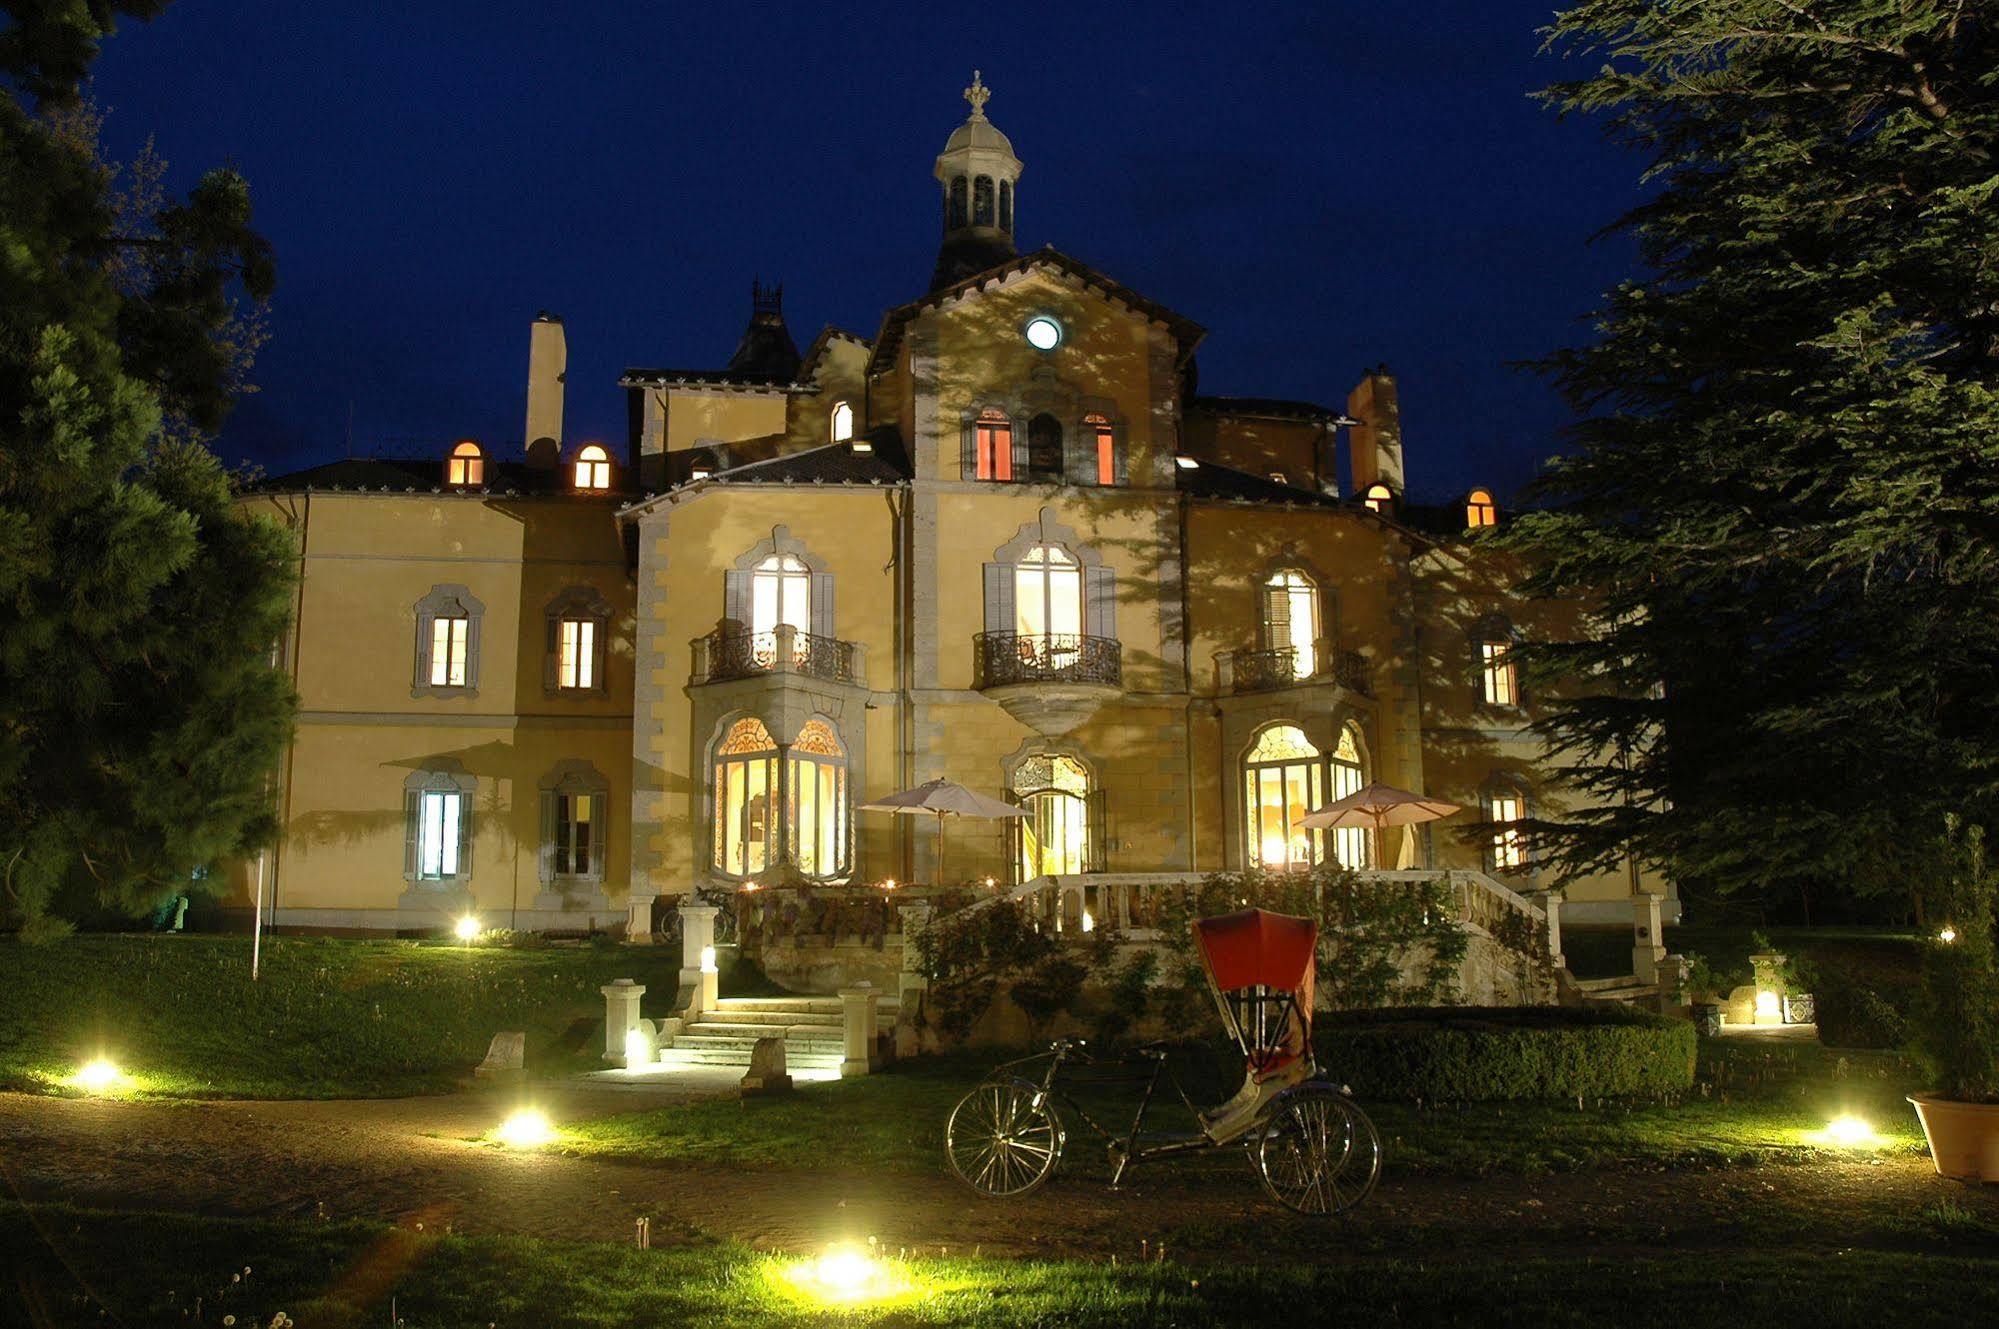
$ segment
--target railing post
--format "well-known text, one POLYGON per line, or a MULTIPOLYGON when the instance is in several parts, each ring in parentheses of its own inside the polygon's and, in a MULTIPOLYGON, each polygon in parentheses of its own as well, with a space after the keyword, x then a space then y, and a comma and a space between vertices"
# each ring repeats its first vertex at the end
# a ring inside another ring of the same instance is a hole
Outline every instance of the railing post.
POLYGON ((856 686, 863 687, 867 685, 866 657, 867 649, 866 643, 857 641, 849 644, 848 648, 851 652, 853 678, 852 681, 856 686))
POLYGON ((780 623, 774 627, 773 672, 788 673, 797 671, 799 663, 797 653, 797 630, 792 624, 780 623))
POLYGON ((1658 981, 1658 965, 1667 953, 1661 939, 1662 924, 1659 895, 1641 891, 1633 897, 1634 916, 1633 971, 1640 983, 1650 984, 1658 981))
POLYGON ((879 993, 871 984, 863 982, 853 987, 840 989, 838 993, 843 1007, 844 1057, 841 1067, 841 1077, 867 1075, 873 1067, 874 1046, 877 1030, 877 1008, 879 993))
POLYGON ((712 634, 705 634, 691 641, 692 655, 691 680, 694 685, 701 685, 708 681, 711 671, 711 651, 713 639, 712 634))
POLYGON ((1547 946, 1550 962, 1553 967, 1560 968, 1565 965, 1560 918, 1560 913, 1563 897, 1559 890, 1545 890, 1534 892, 1529 898, 1545 912, 1547 946))
POLYGON ((629 1033, 638 1028, 640 1017, 640 1001, 647 989, 629 979, 622 978, 600 988, 606 1004, 604 1060, 624 1062, 629 1033))
POLYGON ((681 990, 687 994, 685 1012, 689 1016, 714 1008, 718 1002, 718 975, 715 946, 715 918, 719 911, 717 906, 698 904, 680 904, 678 910, 682 922, 683 956, 680 978, 681 990))

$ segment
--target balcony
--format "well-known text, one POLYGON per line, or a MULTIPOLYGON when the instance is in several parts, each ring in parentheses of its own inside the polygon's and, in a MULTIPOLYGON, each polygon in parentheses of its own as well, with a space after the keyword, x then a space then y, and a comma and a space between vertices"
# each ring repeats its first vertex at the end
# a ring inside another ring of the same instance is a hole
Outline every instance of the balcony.
POLYGON ((1222 690, 1238 694, 1264 692, 1288 688, 1332 684, 1364 697, 1374 696, 1367 661, 1359 651, 1339 649, 1326 642, 1315 651, 1315 667, 1310 673, 1299 673, 1296 648, 1226 651, 1216 657, 1222 690))
POLYGON ((807 633, 785 624, 772 631, 758 633, 723 626, 694 642, 694 684, 715 683, 777 675, 795 675, 826 682, 865 687, 864 648, 857 643, 807 633))
POLYGON ((1067 734, 1085 722, 1107 701, 1122 693, 1121 645, 1117 640, 1076 634, 1024 634, 1013 632, 984 632, 975 637, 975 687, 999 703, 1011 716, 1048 737, 1067 734))

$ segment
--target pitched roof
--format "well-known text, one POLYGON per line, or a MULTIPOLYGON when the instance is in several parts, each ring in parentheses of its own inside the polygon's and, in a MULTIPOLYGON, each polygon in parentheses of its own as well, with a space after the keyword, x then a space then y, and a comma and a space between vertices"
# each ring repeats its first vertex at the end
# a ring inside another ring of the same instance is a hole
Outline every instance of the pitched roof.
POLYGON ((1226 501, 1313 507, 1342 507, 1340 499, 1198 458, 1194 468, 1176 467, 1176 487, 1191 496, 1226 501))
POLYGON ((1189 410, 1210 414, 1246 417, 1288 419, 1322 419, 1334 424, 1349 425, 1356 423, 1341 410, 1312 402, 1286 399, 1216 395, 1196 395, 1187 402, 1189 410))
POLYGON ((1081 261, 1057 251, 1051 246, 1001 263, 889 311, 876 338, 868 372, 873 374, 897 349, 907 323, 920 314, 1029 270, 1051 269, 1069 277, 1106 298, 1168 328, 1180 345, 1183 357, 1191 352, 1207 331, 1201 325, 1145 297, 1081 261))
POLYGON ((909 457, 894 426, 882 426, 865 436, 872 450, 858 452, 850 441, 831 443, 731 467, 697 480, 682 481, 665 494, 649 494, 621 509, 620 516, 629 515, 686 490, 769 484, 790 485, 893 486, 905 483, 914 476, 909 457))
POLYGON ((626 479, 623 468, 613 464, 613 487, 607 491, 577 490, 572 466, 564 464, 551 468, 532 467, 522 462, 485 458, 485 484, 477 486, 457 486, 444 483, 446 457, 430 458, 361 458, 345 459, 262 480, 248 487, 247 492, 268 494, 319 491, 404 494, 531 495, 575 497, 584 500, 625 494, 619 485, 626 479))

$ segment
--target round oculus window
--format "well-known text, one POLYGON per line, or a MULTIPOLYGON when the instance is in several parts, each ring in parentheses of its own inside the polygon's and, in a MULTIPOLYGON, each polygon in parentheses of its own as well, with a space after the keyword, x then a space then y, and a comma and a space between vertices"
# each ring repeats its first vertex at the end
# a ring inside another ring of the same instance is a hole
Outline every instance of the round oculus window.
POLYGON ((1050 351, 1060 344, 1063 334, 1062 327, 1057 320, 1049 316, 1041 315, 1030 319, 1025 327, 1025 336, 1030 345, 1039 350, 1050 351))

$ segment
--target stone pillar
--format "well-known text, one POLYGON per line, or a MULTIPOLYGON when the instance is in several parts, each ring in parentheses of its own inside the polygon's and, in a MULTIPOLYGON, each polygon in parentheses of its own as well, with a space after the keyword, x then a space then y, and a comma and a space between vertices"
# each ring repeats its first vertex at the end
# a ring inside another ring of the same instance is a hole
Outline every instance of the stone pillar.
POLYGON ((780 623, 775 626, 773 634, 774 642, 772 670, 779 673, 790 673, 796 671, 798 664, 797 638, 798 632, 794 625, 780 623))
POLYGON ((627 901, 627 918, 625 938, 628 944, 649 945, 653 943, 653 911, 656 895, 644 887, 633 885, 627 901))
POLYGON ((877 1027, 877 1009, 879 993, 871 984, 863 982, 853 987, 840 989, 838 995, 842 1001, 844 1038, 844 1059, 841 1066, 841 1077, 866 1075, 872 1068, 877 1027))
POLYGON ((638 1027, 640 1019, 640 1001, 647 988, 628 979, 621 978, 599 989, 606 1001, 604 1060, 622 1063, 625 1059, 627 1035, 638 1027))
POLYGON ((1658 895, 1643 891, 1633 897, 1634 916, 1633 971, 1641 984, 1652 984, 1659 980, 1659 962, 1667 955, 1662 939, 1661 901, 1658 895))
POLYGON ((1685 1016, 1689 1014, 1690 1006, 1686 990, 1689 966, 1685 958, 1678 955, 1666 955, 1658 964, 1659 993, 1656 1007, 1661 1014, 1685 1016))
POLYGON ((718 975, 715 950, 715 920, 719 910, 716 906, 697 904, 680 904, 678 910, 682 922, 683 956, 680 978, 681 990, 687 994, 684 1014, 689 1017, 714 1008, 718 1003, 718 975))
POLYGON ((932 908, 927 902, 897 906, 901 922, 902 957, 898 981, 899 1015, 913 1015, 920 1006, 928 986, 928 976, 923 972, 919 940, 929 925, 932 908))
POLYGON ((1560 913, 1563 896, 1557 889, 1532 892, 1527 898, 1546 913, 1546 936, 1549 960, 1552 967, 1559 968, 1565 964, 1562 940, 1560 913))

